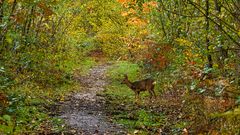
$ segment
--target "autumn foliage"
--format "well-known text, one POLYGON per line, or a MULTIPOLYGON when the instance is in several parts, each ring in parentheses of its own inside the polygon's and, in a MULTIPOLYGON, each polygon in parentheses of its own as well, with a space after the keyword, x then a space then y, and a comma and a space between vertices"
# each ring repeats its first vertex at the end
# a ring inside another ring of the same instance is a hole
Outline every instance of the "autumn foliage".
MULTIPOLYGON (((239 114, 240 92, 240 15, 240 2, 236 0, 231 1, 223 0, 207 0, 201 1, 197 0, 178 0, 172 1, 162 0, 42 0, 0 0, 0 130, 0 134, 25 134, 38 132, 44 134, 50 134, 57 124, 57 130, 63 130, 60 122, 49 116, 47 112, 48 105, 63 100, 66 93, 70 91, 68 87, 78 86, 75 75, 81 74, 98 62, 112 61, 116 62, 127 61, 140 67, 134 74, 136 79, 151 77, 156 81, 156 90, 161 98, 150 107, 132 109, 127 108, 124 113, 131 119, 131 111, 137 115, 132 118, 137 121, 133 131, 139 129, 151 134, 163 133, 170 134, 240 134, 239 114), (54 123, 52 128, 49 123, 54 123)), ((124 72, 133 71, 125 64, 124 72)), ((132 104, 123 99, 123 105, 127 106, 132 104)), ((121 86, 116 86, 116 89, 125 89, 121 86)), ((123 73, 118 72, 117 76, 121 77, 123 73)), ((116 77, 112 81, 118 84, 116 77)), ((119 99, 116 95, 113 99, 119 99)))

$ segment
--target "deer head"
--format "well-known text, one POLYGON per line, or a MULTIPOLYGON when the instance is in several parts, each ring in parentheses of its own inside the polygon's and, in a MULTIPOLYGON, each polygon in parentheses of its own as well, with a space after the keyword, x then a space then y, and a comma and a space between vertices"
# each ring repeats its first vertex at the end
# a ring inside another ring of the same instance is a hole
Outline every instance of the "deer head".
POLYGON ((128 77, 125 73, 124 78, 121 83, 121 84, 125 84, 129 82, 128 77))

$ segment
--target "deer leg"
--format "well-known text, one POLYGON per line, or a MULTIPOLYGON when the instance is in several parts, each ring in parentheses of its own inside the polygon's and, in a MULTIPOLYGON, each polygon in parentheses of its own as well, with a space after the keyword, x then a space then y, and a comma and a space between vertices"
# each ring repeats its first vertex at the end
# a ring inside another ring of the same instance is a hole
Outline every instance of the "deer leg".
POLYGON ((153 94, 151 90, 148 90, 148 91, 150 95, 150 101, 152 98, 153 94))
POLYGON ((140 92, 137 92, 138 98, 140 100, 141 100, 140 97, 140 92))
POLYGON ((138 101, 139 99, 139 92, 135 92, 135 100, 138 101))
POLYGON ((137 93, 136 91, 135 94, 135 100, 138 98, 137 93))
POLYGON ((153 94, 155 99, 157 98, 156 94, 154 90, 151 90, 153 94))

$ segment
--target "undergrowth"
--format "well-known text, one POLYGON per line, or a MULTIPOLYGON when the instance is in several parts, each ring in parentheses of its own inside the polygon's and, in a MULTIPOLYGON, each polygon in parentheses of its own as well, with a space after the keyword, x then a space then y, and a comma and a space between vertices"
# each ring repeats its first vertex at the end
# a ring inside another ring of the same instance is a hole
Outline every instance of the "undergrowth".
POLYGON ((84 58, 84 59, 73 61, 75 60, 70 60, 61 65, 61 67, 57 67, 65 74, 58 74, 61 76, 67 75, 64 79, 61 84, 55 84, 50 87, 46 87, 47 85, 42 85, 30 80, 26 81, 20 85, 14 85, 11 87, 4 89, 0 91, 0 100, 1 98, 0 107, 0 134, 42 134, 59 133, 65 130, 65 127, 62 119, 55 117, 50 113, 52 104, 59 101, 63 101, 67 95, 71 92, 79 90, 80 87, 78 82, 74 78, 75 75, 86 73, 90 68, 96 64, 93 59, 89 58, 84 58))
POLYGON ((185 67, 181 70, 167 69, 154 75, 153 76, 158 84, 155 88, 158 97, 153 102, 149 102, 148 98, 149 98, 148 92, 141 92, 141 101, 136 101, 134 97, 134 92, 125 85, 121 83, 124 74, 128 74, 130 80, 132 81, 141 80, 147 76, 141 68, 136 64, 128 62, 118 61, 111 68, 108 73, 111 83, 102 94, 106 97, 108 112, 112 115, 115 122, 124 125, 129 131, 129 133, 146 134, 239 134, 239 107, 235 106, 235 109, 231 109, 235 103, 234 104, 234 99, 222 98, 218 95, 214 97, 214 92, 210 91, 218 90, 221 84, 225 85, 226 81, 219 79, 211 79, 199 80, 194 76, 190 74, 194 71, 198 73, 197 71, 185 67), (197 84, 193 83, 197 81, 197 84))
POLYGON ((123 78, 123 75, 126 74, 130 77, 128 78, 133 81, 142 79, 146 76, 143 74, 141 74, 141 69, 137 64, 133 64, 128 62, 118 61, 120 62, 115 63, 110 70, 109 69, 108 75, 111 81, 111 85, 109 85, 106 89, 103 94, 106 98, 107 100, 109 113, 112 115, 115 122, 123 125, 128 128, 129 132, 132 133, 149 134, 150 132, 153 133, 157 133, 161 126, 163 126, 167 119, 164 113, 155 113, 152 109, 152 108, 147 106, 149 103, 148 97, 148 93, 146 92, 142 92, 141 95, 141 99, 142 99, 140 104, 137 104, 135 99, 134 96, 134 92, 127 87, 126 85, 120 83, 123 78))

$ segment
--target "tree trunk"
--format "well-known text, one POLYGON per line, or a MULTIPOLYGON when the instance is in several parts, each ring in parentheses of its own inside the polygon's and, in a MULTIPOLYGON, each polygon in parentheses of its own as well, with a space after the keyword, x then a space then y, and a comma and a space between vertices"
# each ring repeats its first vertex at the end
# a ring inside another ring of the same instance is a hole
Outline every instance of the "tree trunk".
MULTIPOLYGON (((223 74, 225 73, 224 66, 224 62, 225 60, 228 56, 228 50, 223 48, 223 43, 221 40, 220 43, 217 48, 218 53, 217 56, 218 65, 223 74)), ((215 8, 215 9, 218 15, 219 14, 221 13, 221 7, 219 3, 219 0, 214 0, 215 8)), ((215 29, 216 29, 218 35, 222 34, 221 33, 221 26, 222 28, 221 20, 218 19, 217 22, 220 25, 215 25, 215 29)))
POLYGON ((30 34, 29 33, 31 26, 33 17, 34 7, 34 5, 31 9, 30 16, 29 14, 30 18, 29 21, 27 25, 26 32, 26 34, 30 34))
MULTIPOLYGON (((4 0, 0 0, 0 24, 4 23, 3 22, 3 20, 2 20, 4 16, 4 12, 3 9, 4 11, 3 7, 4 9, 3 3, 4 5, 4 0)), ((1 27, 0 32, 0 45, 3 45, 3 40, 4 42, 3 38, 4 40, 3 36, 2 32, 3 34, 3 30, 1 27)))
POLYGON ((3 10, 4 6, 3 8, 4 0, 0 0, 0 23, 2 23, 2 19, 4 15, 3 16, 4 13, 3 11, 4 9, 3 10))
POLYGON ((206 11, 205 9, 206 15, 206 19, 205 17, 206 25, 206 34, 207 32, 206 37, 206 42, 207 56, 208 64, 208 68, 212 68, 213 66, 213 62, 212 57, 209 53, 210 40, 209 39, 209 25, 210 27, 209 22, 209 0, 206 0, 206 11))
POLYGON ((17 0, 14 0, 11 12, 11 17, 13 15, 17 4, 17 0))

